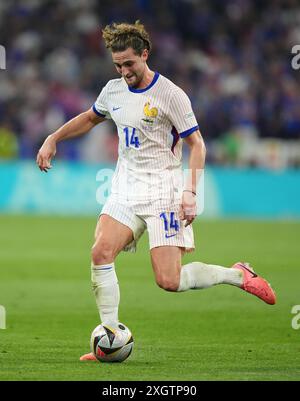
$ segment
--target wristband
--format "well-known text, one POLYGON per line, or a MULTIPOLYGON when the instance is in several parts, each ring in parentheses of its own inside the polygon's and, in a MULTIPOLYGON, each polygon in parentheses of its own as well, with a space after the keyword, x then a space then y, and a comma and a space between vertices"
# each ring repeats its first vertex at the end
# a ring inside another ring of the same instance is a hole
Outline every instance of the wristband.
POLYGON ((183 190, 183 192, 190 192, 196 196, 196 192, 195 192, 191 190, 183 190))

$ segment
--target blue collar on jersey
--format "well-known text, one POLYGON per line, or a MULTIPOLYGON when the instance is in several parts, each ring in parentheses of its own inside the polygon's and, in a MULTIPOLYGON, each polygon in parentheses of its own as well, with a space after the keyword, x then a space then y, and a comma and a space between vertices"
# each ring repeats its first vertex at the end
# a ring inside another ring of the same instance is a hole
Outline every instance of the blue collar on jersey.
POLYGON ((148 90, 155 84, 158 79, 160 74, 157 72, 156 71, 152 81, 146 88, 140 89, 135 89, 129 86, 128 87, 129 90, 134 93, 140 93, 144 92, 148 90))

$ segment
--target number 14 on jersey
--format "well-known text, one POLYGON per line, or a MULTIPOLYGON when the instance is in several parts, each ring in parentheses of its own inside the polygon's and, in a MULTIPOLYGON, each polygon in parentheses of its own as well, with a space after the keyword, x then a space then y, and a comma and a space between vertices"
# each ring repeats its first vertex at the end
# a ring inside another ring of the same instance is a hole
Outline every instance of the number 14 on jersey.
POLYGON ((134 146, 135 148, 139 148, 140 146, 140 144, 138 136, 136 133, 136 129, 135 128, 131 128, 131 129, 128 127, 124 128, 125 138, 126 147, 134 146))

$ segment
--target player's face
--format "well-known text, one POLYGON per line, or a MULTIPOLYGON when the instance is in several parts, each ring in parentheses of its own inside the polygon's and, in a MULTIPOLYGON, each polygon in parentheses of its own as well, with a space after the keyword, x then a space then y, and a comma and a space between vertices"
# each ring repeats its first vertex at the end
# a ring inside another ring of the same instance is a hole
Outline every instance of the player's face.
POLYGON ((117 70, 123 77, 129 86, 137 88, 142 80, 144 75, 146 63, 148 56, 148 51, 144 50, 141 56, 137 55, 132 48, 129 48, 124 51, 112 53, 113 62, 117 70))

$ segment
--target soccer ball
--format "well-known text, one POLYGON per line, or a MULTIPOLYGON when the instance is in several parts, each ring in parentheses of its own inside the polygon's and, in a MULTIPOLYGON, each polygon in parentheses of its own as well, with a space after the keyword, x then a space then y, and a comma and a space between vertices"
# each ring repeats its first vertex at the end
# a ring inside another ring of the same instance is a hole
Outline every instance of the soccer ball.
POLYGON ((121 323, 118 323, 118 325, 113 327, 104 323, 97 326, 93 331, 91 335, 91 351, 99 361, 104 362, 121 362, 128 358, 132 351, 134 343, 133 338, 131 332, 128 327, 121 323))

